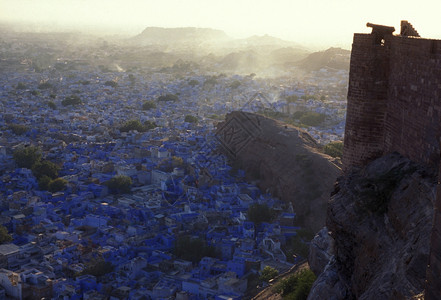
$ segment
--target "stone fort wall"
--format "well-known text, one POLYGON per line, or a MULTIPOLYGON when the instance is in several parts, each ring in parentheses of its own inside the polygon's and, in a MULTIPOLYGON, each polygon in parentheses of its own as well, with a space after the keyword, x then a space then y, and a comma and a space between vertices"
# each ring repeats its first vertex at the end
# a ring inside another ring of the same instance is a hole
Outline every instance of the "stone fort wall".
POLYGON ((348 103, 344 147, 343 164, 345 169, 355 166, 363 166, 368 162, 385 154, 396 151, 413 160, 428 165, 437 165, 439 161, 441 129, 441 40, 434 40, 391 35, 387 35, 377 44, 375 34, 355 34, 352 48, 348 97, 348 103))
POLYGON ((343 169, 348 170, 352 167, 365 165, 370 161, 385 154, 396 151, 414 161, 419 162, 427 166, 439 169, 437 194, 434 206, 434 220, 431 239, 431 247, 427 269, 425 300, 441 299, 441 179, 440 156, 441 121, 441 40, 424 39, 403 34, 409 31, 414 35, 419 36, 411 25, 403 21, 400 35, 392 35, 394 28, 375 25, 371 34, 355 34, 352 48, 348 95, 348 99, 343 158, 343 169))

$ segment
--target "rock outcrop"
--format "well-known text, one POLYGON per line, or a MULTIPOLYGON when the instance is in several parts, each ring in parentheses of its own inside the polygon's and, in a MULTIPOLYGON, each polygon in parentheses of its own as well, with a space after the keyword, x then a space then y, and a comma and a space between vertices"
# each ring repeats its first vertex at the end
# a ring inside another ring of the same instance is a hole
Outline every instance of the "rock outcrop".
POLYGON ((255 181, 263 191, 267 191, 287 202, 291 202, 300 224, 311 231, 316 232, 325 225, 327 203, 336 179, 341 173, 339 166, 334 162, 332 158, 320 152, 320 147, 308 133, 300 129, 265 117, 261 115, 238 111, 227 114, 225 121, 218 124, 217 129, 217 135, 224 151, 233 159, 233 164, 246 171, 247 180, 255 181))
POLYGON ((334 241, 334 256, 312 288, 309 299, 410 299, 424 290, 425 274, 428 259, 436 186, 436 174, 397 154, 393 153, 377 159, 362 169, 350 172, 344 177, 339 178, 329 204, 327 219, 327 227, 334 241), (327 294, 327 298, 315 298, 327 294))

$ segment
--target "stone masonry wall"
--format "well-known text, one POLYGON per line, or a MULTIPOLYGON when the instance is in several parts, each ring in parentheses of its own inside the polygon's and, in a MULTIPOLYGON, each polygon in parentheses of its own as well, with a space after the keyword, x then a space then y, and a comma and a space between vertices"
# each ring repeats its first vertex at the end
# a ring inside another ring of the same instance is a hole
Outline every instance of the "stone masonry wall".
MULTIPOLYGON (((348 104, 343 157, 343 169, 347 170, 354 166, 364 166, 370 161, 388 153, 396 151, 412 160, 434 168, 439 168, 441 178, 440 155, 441 117, 441 40, 436 40, 388 35, 379 43, 374 34, 355 34, 352 51, 348 95, 348 104)), ((441 299, 441 185, 439 181, 434 211, 434 220, 431 241, 431 251, 427 270, 425 300, 441 299)))
POLYGON ((388 49, 380 44, 375 44, 375 37, 370 34, 355 34, 351 55, 351 59, 348 94, 347 116, 346 121, 343 160, 344 167, 365 165, 371 159, 381 156, 383 152, 384 123, 387 106, 388 70, 389 60, 388 49))
POLYGON ((343 160, 344 170, 354 166, 363 166, 368 162, 385 154, 396 151, 413 160, 428 165, 437 166, 439 161, 441 129, 441 41, 426 39, 396 36, 389 35, 384 38, 384 44, 375 44, 375 37, 371 34, 355 34, 352 51, 348 95, 348 103, 343 160))

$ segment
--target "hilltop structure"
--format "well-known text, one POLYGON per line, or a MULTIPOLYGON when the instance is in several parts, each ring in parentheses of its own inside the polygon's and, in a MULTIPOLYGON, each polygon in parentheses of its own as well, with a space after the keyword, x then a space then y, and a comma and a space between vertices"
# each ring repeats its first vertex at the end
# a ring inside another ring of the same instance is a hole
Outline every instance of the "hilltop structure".
MULTIPOLYGON (((343 164, 344 171, 354 167, 361 167, 373 160, 391 152, 398 152, 412 160, 432 168, 439 168, 440 160, 441 116, 441 104, 438 100, 441 96, 441 40, 423 39, 408 21, 402 21, 400 35, 393 35, 395 28, 367 23, 367 26, 372 27, 372 34, 355 34, 352 48, 348 97, 347 116, 344 145, 343 164)), ((431 242, 431 249, 427 274, 427 284, 425 299, 440 299, 441 271, 441 186, 438 178, 438 185, 431 242)))

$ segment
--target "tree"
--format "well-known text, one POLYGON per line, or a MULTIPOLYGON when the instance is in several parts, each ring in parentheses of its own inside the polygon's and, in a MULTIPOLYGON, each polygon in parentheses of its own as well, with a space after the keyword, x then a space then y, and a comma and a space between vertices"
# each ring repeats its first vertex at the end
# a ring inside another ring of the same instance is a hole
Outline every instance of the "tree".
POLYGON ((148 120, 144 122, 143 126, 145 131, 147 131, 155 128, 158 127, 156 123, 149 120, 148 120))
POLYGON ((155 102, 151 101, 145 101, 142 106, 143 111, 144 110, 148 110, 156 108, 156 106, 155 102))
POLYGON ((171 101, 175 102, 179 100, 178 96, 174 94, 167 93, 166 95, 162 95, 158 97, 157 101, 171 101))
POLYGON ((198 118, 192 115, 186 115, 184 120, 185 122, 197 124, 199 120, 198 119, 198 118))
POLYGON ((38 89, 42 90, 43 89, 48 89, 53 88, 52 84, 46 81, 47 82, 43 82, 38 85, 38 89))
POLYGON ((270 280, 276 277, 279 273, 277 270, 269 266, 265 266, 265 267, 261 272, 260 280, 268 282, 270 280))
POLYGON ((62 101, 62 105, 65 106, 74 105, 78 105, 82 103, 82 101, 80 97, 76 95, 70 95, 72 96, 68 96, 62 101))
POLYGON ((267 206, 269 205, 256 203, 250 206, 248 210, 248 219, 256 224, 259 224, 263 222, 270 222, 274 219, 275 215, 275 211, 271 209, 267 206))
POLYGON ((303 270, 297 273, 290 276, 286 279, 282 280, 274 289, 276 292, 281 293, 284 299, 302 300, 306 300, 311 289, 312 285, 316 279, 315 274, 311 270, 307 269, 308 270, 303 270))
POLYGON ((173 168, 180 168, 184 167, 184 163, 182 158, 181 157, 173 156, 171 158, 165 159, 162 161, 161 162, 158 166, 159 169, 165 172, 171 172, 175 169, 173 168))
POLYGON ((138 132, 142 132, 146 131, 144 126, 143 125, 139 120, 133 120, 135 119, 127 121, 120 127, 120 131, 123 132, 128 132, 132 130, 137 130, 138 132))
POLYGON ((22 82, 18 82, 17 87, 16 85, 16 89, 22 89, 22 90, 27 88, 27 86, 22 82))
POLYGON ((7 228, 1 225, 0 226, 0 244, 3 244, 12 241, 12 239, 11 235, 9 235, 7 228))
POLYGON ((178 237, 175 243, 175 247, 173 253, 179 258, 197 263, 204 257, 216 257, 217 255, 215 248, 211 246, 206 245, 205 240, 198 238, 192 238, 188 236, 182 236, 178 237))
POLYGON ((33 165, 41 159, 41 153, 39 148, 34 146, 29 146, 25 147, 22 147, 15 150, 13 154, 13 157, 18 166, 22 168, 26 168, 31 169, 33 165))
POLYGON ((55 164, 47 160, 42 160, 35 162, 32 167, 32 171, 34 175, 37 179, 39 179, 44 176, 46 176, 52 179, 54 179, 58 177, 58 172, 60 168, 55 164))
POLYGON ((67 181, 64 179, 60 178, 56 178, 49 183, 48 187, 48 191, 52 192, 53 193, 58 192, 64 190, 67 184, 67 181))
POLYGON ((26 125, 20 124, 9 124, 8 127, 15 135, 21 135, 27 132, 29 129, 26 125))
POLYGON ((38 185, 40 190, 48 190, 49 188, 49 186, 52 180, 51 178, 45 175, 44 175, 38 179, 38 185))
POLYGON ((325 154, 329 155, 332 157, 340 157, 341 159, 343 152, 343 142, 337 141, 333 141, 335 142, 331 142, 326 145, 325 144, 324 150, 323 148, 325 154))
POLYGON ((115 194, 130 193, 132 184, 132 181, 130 177, 123 175, 119 175, 112 178, 106 182, 104 184, 108 187, 110 192, 113 194, 115 194))
POLYGON ((53 109, 54 111, 57 107, 56 104, 52 101, 48 101, 48 103, 47 103, 49 108, 53 109))
POLYGON ((119 85, 118 84, 116 81, 107 81, 103 84, 106 86, 109 86, 115 88, 119 85))

